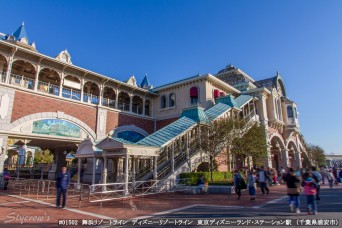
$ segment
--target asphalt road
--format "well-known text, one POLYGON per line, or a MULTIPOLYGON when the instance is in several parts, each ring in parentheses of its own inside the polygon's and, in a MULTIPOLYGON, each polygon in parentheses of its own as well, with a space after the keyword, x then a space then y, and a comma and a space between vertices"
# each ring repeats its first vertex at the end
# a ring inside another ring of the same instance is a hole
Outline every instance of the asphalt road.
MULTIPOLYGON (((321 200, 317 201, 318 215, 307 215, 306 199, 304 194, 301 197, 300 214, 290 213, 288 202, 288 197, 284 197, 277 202, 259 205, 259 208, 243 207, 206 206, 204 205, 197 206, 173 213, 153 217, 148 219, 157 219, 165 221, 167 219, 175 221, 176 220, 197 219, 191 224, 201 227, 198 224, 204 224, 204 220, 215 220, 214 224, 220 220, 225 219, 253 219, 264 220, 262 219, 277 220, 282 219, 283 221, 289 219, 297 219, 292 221, 292 226, 282 226, 278 225, 278 227, 293 227, 299 225, 293 221, 303 220, 305 225, 305 220, 312 219, 320 220, 333 219, 339 223, 338 226, 329 226, 332 227, 342 227, 342 187, 329 189, 321 189, 321 200), (200 219, 200 223, 198 221, 200 219)), ((240 225, 234 225, 230 224, 230 226, 220 226, 223 227, 265 227, 265 225, 254 225, 250 226, 240 225)), ((202 227, 218 227, 216 224, 202 227)), ((314 225, 314 227, 330 227, 328 226, 324 226, 314 225)), ((185 227, 176 225, 171 227, 185 227)), ((143 227, 152 227, 150 226, 140 226, 143 227)))

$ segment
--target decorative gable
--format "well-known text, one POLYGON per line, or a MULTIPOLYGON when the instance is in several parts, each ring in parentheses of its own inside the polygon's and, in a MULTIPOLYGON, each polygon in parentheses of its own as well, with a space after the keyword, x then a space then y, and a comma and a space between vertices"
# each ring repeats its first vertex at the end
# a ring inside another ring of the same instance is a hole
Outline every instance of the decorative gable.
POLYGON ((71 57, 67 50, 65 50, 61 52, 56 56, 56 60, 57 59, 64 62, 72 64, 71 59, 71 57))
POLYGON ((135 75, 131 76, 127 81, 127 84, 130 85, 137 87, 137 82, 134 76, 135 75))

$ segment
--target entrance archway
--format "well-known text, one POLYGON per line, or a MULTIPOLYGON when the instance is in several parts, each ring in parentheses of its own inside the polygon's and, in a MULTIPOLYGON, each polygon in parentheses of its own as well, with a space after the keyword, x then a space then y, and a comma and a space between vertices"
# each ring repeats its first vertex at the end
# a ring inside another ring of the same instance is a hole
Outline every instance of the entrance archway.
POLYGON ((277 170, 279 170, 281 167, 286 168, 288 167, 287 160, 287 151, 285 150, 285 146, 283 140, 277 135, 273 135, 271 138, 271 155, 272 167, 276 169, 277 170))

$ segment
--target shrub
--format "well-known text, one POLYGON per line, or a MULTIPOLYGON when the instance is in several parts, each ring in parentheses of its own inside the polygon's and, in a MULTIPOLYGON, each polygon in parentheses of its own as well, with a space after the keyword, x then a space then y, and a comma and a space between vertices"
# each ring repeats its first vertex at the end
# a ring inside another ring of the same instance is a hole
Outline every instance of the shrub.
POLYGON ((182 173, 180 174, 180 178, 189 178, 190 180, 191 185, 197 185, 197 180, 203 175, 205 181, 209 182, 209 183, 209 185, 215 185, 217 182, 217 185, 232 185, 233 181, 233 176, 231 172, 213 172, 213 181, 211 182, 208 181, 210 180, 210 172, 192 172, 190 173, 182 173))

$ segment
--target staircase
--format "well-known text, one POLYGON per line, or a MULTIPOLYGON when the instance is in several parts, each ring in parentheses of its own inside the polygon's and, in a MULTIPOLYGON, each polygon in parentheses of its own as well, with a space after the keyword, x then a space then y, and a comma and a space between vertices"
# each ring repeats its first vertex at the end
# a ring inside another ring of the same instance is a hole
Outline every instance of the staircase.
MULTIPOLYGON (((194 137, 198 132, 202 125, 200 116, 206 113, 211 122, 223 114, 229 111, 232 107, 228 105, 223 106, 220 102, 205 112, 201 113, 201 111, 195 115, 196 123, 190 126, 167 143, 163 144, 160 154, 158 158, 157 179, 165 185, 170 190, 175 188, 177 176, 181 173, 186 172, 190 172, 202 162, 208 159, 206 154, 199 148, 198 138, 194 137)), ((239 132, 240 136, 248 131, 258 118, 254 110, 244 117, 245 124, 243 130, 239 132)), ((151 165, 150 165, 138 171, 136 176, 136 180, 142 181, 151 179, 153 176, 153 171, 151 165)), ((174 124, 177 125, 177 121, 181 122, 183 118, 188 118, 183 116, 178 120, 170 125, 174 124)), ((169 125, 158 131, 167 131, 169 125)))

